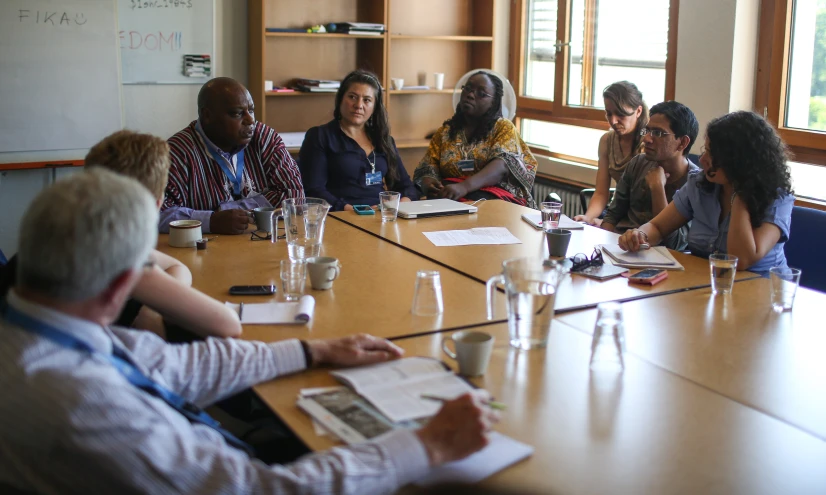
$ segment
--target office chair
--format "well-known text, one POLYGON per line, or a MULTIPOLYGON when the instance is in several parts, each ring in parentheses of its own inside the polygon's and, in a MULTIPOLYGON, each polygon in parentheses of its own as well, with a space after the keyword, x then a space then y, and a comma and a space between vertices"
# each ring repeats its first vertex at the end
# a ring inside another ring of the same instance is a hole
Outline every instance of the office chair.
MULTIPOLYGON (((595 192, 595 188, 587 188, 581 190, 579 194, 580 202, 582 209, 583 214, 587 211, 589 203, 591 199, 595 192)), ((609 196, 613 197, 613 195, 616 189, 614 188, 609 188, 609 196)), ((601 214, 598 218, 602 218, 601 214)))
POLYGON ((826 265, 821 258, 824 244, 826 246, 826 212, 809 208, 794 206, 791 218, 792 229, 789 240, 785 244, 784 249, 788 265, 802 270, 800 285, 826 293, 826 265))

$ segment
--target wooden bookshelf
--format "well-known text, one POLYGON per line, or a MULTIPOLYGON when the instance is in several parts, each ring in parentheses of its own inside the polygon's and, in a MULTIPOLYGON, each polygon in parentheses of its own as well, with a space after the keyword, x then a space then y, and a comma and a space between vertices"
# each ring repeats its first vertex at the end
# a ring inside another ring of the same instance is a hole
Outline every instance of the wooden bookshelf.
POLYGON ((494 25, 494 0, 274 0, 249 0, 248 14, 249 58, 249 88, 257 107, 259 118, 280 132, 305 131, 311 127, 325 123, 333 117, 333 93, 281 93, 264 91, 264 80, 272 80, 276 86, 287 86, 294 78, 341 79, 349 72, 358 68, 372 71, 377 74, 384 88, 390 88, 390 78, 403 78, 406 85, 434 85, 434 73, 445 73, 444 90, 389 90, 385 92, 385 103, 390 116, 391 131, 408 170, 413 170, 430 142, 424 137, 434 131, 453 114, 452 95, 458 79, 472 69, 493 67, 494 25), (293 32, 266 32, 266 28, 305 28, 312 25, 344 21, 383 23, 387 32, 380 36, 293 32))

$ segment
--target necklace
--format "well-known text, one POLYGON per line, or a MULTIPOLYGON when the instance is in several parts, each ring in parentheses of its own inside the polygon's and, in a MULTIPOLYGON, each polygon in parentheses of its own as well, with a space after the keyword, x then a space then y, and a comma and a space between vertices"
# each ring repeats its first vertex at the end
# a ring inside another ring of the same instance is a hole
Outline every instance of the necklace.
POLYGON ((375 151, 374 149, 371 153, 367 155, 367 160, 371 167, 371 173, 375 173, 375 168, 376 160, 375 155, 375 151), (371 162, 370 158, 371 154, 373 156, 373 160, 371 162))

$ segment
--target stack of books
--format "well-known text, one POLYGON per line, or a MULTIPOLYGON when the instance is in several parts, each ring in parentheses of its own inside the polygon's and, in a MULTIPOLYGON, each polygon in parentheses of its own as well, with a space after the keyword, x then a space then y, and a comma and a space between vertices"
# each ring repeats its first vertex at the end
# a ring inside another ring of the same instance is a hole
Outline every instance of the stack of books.
POLYGON ((327 92, 336 93, 340 85, 340 81, 330 80, 322 80, 299 78, 294 81, 293 86, 296 90, 304 92, 327 92))
POLYGON ((384 24, 372 23, 346 22, 341 23, 337 23, 329 25, 330 27, 334 27, 333 31, 328 28, 329 33, 330 32, 355 35, 371 35, 380 36, 385 32, 385 28, 384 24))

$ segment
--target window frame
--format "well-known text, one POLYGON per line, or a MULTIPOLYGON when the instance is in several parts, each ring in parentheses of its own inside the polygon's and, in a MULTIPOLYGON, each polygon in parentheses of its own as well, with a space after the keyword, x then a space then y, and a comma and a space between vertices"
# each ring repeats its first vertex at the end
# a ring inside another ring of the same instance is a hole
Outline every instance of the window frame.
MULTIPOLYGON (((593 107, 570 106, 565 103, 568 90, 568 71, 570 55, 570 45, 563 46, 562 51, 556 58, 554 96, 552 101, 522 96, 525 85, 525 70, 526 38, 528 15, 527 0, 512 0, 510 13, 509 78, 513 84, 517 97, 517 109, 515 123, 521 129, 521 118, 607 130, 609 126, 605 119, 604 110, 593 107)), ((669 19, 667 49, 665 68, 665 100, 674 99, 675 89, 679 0, 669 0, 669 19)), ((571 29, 570 16, 571 0, 558 0, 557 15, 557 40, 570 40, 571 29)), ((584 48, 583 63, 593 63, 593 48, 586 35, 586 44, 584 48), (592 54, 587 62, 584 54, 592 54)), ((595 12, 595 0, 586 0, 586 12, 595 12)), ((545 156, 555 156, 554 152, 538 147, 530 146, 545 156)), ((583 162, 590 161, 579 159, 583 162)), ((593 22, 589 23, 593 27, 593 22)))
POLYGON ((787 144, 794 156, 795 161, 818 165, 826 166, 826 132, 793 128, 784 126, 787 95, 788 74, 791 37, 793 0, 761 0, 760 32, 771 34, 760 38, 758 49, 758 66, 754 106, 756 111, 763 114, 777 129, 779 134, 787 144))

